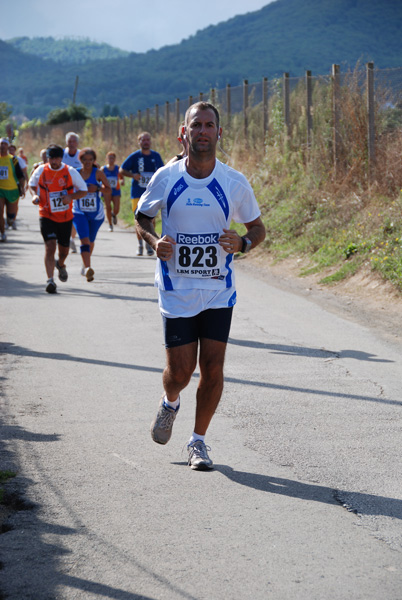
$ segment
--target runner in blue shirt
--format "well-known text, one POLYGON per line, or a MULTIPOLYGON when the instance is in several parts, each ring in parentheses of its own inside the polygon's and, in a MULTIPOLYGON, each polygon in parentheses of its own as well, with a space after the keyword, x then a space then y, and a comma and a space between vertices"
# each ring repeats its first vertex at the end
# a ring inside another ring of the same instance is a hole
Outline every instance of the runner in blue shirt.
MULTIPOLYGON (((159 153, 151 149, 151 135, 147 132, 143 132, 138 135, 139 150, 129 155, 120 167, 120 172, 122 175, 132 179, 131 191, 132 207, 133 213, 135 213, 139 200, 145 191, 148 184, 154 173, 160 168, 164 166, 163 161, 159 153)), ((143 255, 143 241, 141 236, 137 232, 138 244, 137 256, 143 255)), ((147 243, 147 255, 153 256, 153 249, 147 243)))
POLYGON ((101 167, 108 180, 111 187, 111 195, 104 195, 106 214, 109 225, 109 231, 113 232, 113 225, 117 225, 117 218, 120 208, 120 201, 121 193, 120 186, 124 184, 124 176, 119 171, 119 167, 116 163, 116 156, 115 152, 111 151, 106 154, 107 164, 101 167))

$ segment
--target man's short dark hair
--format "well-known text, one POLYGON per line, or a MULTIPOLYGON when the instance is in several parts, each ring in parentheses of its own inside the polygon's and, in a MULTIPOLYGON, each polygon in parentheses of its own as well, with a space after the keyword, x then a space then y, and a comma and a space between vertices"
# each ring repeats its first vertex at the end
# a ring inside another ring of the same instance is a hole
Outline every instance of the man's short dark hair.
POLYGON ((64 154, 64 151, 62 147, 55 144, 51 144, 47 147, 46 151, 48 158, 63 158, 64 154))
POLYGON ((218 130, 219 128, 220 120, 220 116, 218 111, 216 107, 212 104, 208 102, 202 101, 200 101, 190 106, 187 110, 185 116, 185 123, 187 126, 188 122, 190 113, 194 110, 211 110, 214 112, 215 116, 216 124, 218 130))

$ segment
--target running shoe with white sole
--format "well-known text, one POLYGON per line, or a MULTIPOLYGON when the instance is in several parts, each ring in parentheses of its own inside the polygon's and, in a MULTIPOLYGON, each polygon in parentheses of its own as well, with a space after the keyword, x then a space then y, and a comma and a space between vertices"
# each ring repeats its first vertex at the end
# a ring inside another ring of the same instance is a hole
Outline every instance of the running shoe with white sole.
POLYGON ((62 282, 66 282, 68 279, 68 273, 66 269, 65 265, 61 265, 59 264, 59 260, 57 260, 55 264, 56 267, 58 271, 58 276, 60 281, 62 282))
POLYGON ((90 282, 94 280, 94 270, 91 268, 93 267, 89 267, 85 269, 85 276, 88 282, 90 282))
POLYGON ((151 425, 151 438, 157 443, 164 445, 170 440, 172 433, 172 428, 180 407, 180 405, 175 409, 168 406, 164 403, 164 394, 160 401, 159 408, 156 416, 151 425))
POLYGON ((77 250, 75 242, 73 238, 70 238, 70 241, 69 246, 71 250, 72 253, 77 253, 77 250))
POLYGON ((188 465, 194 470, 206 470, 213 469, 213 461, 209 458, 208 453, 211 449, 210 447, 205 445, 205 443, 201 440, 197 440, 187 446, 188 454, 188 465))
POLYGON ((47 283, 46 290, 47 293, 52 294, 56 293, 57 286, 56 285, 53 280, 54 279, 50 279, 47 283))

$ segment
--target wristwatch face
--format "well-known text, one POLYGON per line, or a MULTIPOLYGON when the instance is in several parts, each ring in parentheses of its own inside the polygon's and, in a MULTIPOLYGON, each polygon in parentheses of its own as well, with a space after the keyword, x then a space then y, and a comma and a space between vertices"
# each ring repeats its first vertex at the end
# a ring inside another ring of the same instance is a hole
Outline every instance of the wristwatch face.
POLYGON ((244 239, 246 243, 245 247, 244 252, 245 253, 249 252, 251 248, 251 241, 246 237, 242 238, 244 239))

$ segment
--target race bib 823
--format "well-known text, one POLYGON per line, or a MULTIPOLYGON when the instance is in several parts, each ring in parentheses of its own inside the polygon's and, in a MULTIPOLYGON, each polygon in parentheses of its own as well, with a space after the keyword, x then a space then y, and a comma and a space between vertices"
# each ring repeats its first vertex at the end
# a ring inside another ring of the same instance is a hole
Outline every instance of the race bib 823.
POLYGON ((209 278, 219 276, 221 267, 221 248, 219 244, 219 233, 194 234, 182 233, 177 233, 176 239, 175 256, 175 266, 177 274, 184 277, 209 278))

